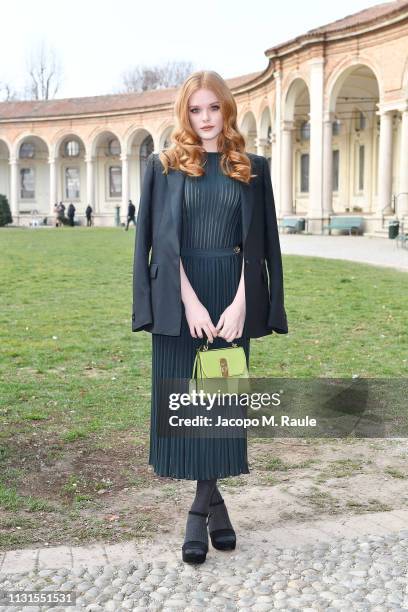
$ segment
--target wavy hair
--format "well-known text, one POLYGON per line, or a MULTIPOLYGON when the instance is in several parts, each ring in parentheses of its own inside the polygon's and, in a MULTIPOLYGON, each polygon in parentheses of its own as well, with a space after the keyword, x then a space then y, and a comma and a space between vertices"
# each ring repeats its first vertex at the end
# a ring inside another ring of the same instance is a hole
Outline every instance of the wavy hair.
POLYGON ((206 173, 203 168, 206 158, 206 151, 202 144, 202 141, 191 126, 188 109, 188 100, 193 93, 202 88, 212 90, 219 100, 223 119, 223 128, 218 136, 217 145, 218 151, 222 153, 220 161, 222 172, 227 176, 245 183, 249 183, 251 178, 258 175, 251 174, 251 160, 245 152, 245 140, 237 126, 237 106, 234 98, 224 79, 216 71, 199 71, 191 74, 184 82, 178 91, 174 107, 176 119, 176 126, 169 137, 173 145, 158 154, 164 168, 163 174, 167 174, 170 168, 180 170, 191 176, 201 176, 206 173))

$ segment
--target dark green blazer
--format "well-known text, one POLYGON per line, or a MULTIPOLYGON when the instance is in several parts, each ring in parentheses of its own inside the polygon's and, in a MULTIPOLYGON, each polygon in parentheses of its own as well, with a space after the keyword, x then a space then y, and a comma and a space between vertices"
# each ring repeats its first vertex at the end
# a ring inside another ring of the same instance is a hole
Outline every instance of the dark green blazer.
MULTIPOLYGON (((152 153, 148 159, 141 194, 137 220, 133 267, 133 297, 132 330, 175 336, 180 335, 182 310, 180 271, 180 243, 185 173, 171 168, 166 176, 157 153, 152 153)), ((288 333, 287 317, 285 312, 282 261, 274 200, 269 167, 265 157, 248 153, 252 166, 252 174, 258 175, 247 184, 240 182, 243 237, 244 274, 246 306, 246 316, 243 334, 253 338, 264 336, 275 332, 281 334, 288 333)))

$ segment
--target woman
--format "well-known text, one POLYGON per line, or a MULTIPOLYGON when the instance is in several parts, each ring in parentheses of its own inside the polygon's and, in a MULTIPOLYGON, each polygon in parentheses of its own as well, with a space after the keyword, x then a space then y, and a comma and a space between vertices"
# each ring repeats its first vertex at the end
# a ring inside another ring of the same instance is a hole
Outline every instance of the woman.
POLYGON ((275 333, 288 333, 283 297, 283 283, 280 247, 268 164, 263 157, 245 152, 245 142, 237 127, 237 109, 235 101, 225 82, 215 71, 194 72, 180 88, 175 105, 177 125, 172 134, 172 147, 149 157, 139 206, 134 257, 132 331, 146 330, 152 333, 152 385, 150 447, 149 462, 158 476, 197 480, 196 495, 188 514, 182 556, 185 562, 202 563, 208 551, 208 528, 213 546, 222 550, 235 549, 236 537, 225 503, 217 486, 217 479, 249 472, 246 437, 202 438, 158 435, 160 418, 159 383, 165 379, 187 379, 191 377, 196 350, 206 337, 213 348, 229 347, 232 341, 243 347, 249 368, 250 338, 275 333), (269 288, 265 262, 269 265, 269 288), (151 261, 147 257, 152 246, 151 261))

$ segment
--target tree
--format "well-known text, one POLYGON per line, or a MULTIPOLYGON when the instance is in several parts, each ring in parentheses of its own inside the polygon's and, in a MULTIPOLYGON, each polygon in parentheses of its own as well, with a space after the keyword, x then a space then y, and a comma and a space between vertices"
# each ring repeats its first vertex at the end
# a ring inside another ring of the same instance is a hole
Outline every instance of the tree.
POLYGON ((193 70, 193 64, 190 62, 168 62, 166 65, 149 67, 143 66, 136 66, 127 71, 122 74, 123 86, 117 93, 140 92, 150 90, 161 89, 180 86, 193 70))
POLYGON ((27 69, 29 74, 28 81, 25 90, 25 98, 31 100, 48 100, 54 98, 61 84, 61 76, 62 72, 60 63, 53 48, 47 49, 44 41, 41 41, 37 47, 32 51, 30 56, 27 61, 27 69))
POLYGON ((0 97, 1 101, 10 101, 17 100, 19 99, 19 95, 17 91, 13 88, 11 84, 7 82, 1 82, 0 80, 0 97))
POLYGON ((6 196, 1 194, 0 195, 0 227, 2 227, 10 223, 12 223, 13 219, 12 218, 8 200, 6 196))

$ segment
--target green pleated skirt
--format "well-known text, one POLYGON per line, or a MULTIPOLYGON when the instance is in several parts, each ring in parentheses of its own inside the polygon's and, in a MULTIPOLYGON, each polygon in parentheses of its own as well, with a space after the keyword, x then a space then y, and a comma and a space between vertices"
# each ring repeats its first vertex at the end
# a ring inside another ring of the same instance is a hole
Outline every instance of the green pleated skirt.
MULTIPOLYGON (((150 443, 149 462, 157 475, 182 479, 203 479, 222 478, 249 472, 247 453, 247 437, 178 437, 158 435, 159 410, 164 409, 158 400, 158 388, 161 378, 190 378, 197 349, 203 340, 191 336, 185 315, 184 305, 182 303, 182 323, 180 336, 171 336, 152 334, 152 385, 150 443)), ((221 314, 234 298, 239 284, 242 264, 242 250, 241 253, 224 256, 205 256, 181 255, 184 269, 196 293, 209 312, 212 321, 216 326, 221 314)), ((244 348, 248 367, 249 363, 250 339, 243 336, 233 341, 244 348)), ((209 350, 218 348, 231 347, 231 343, 218 336, 209 346, 209 350)))

